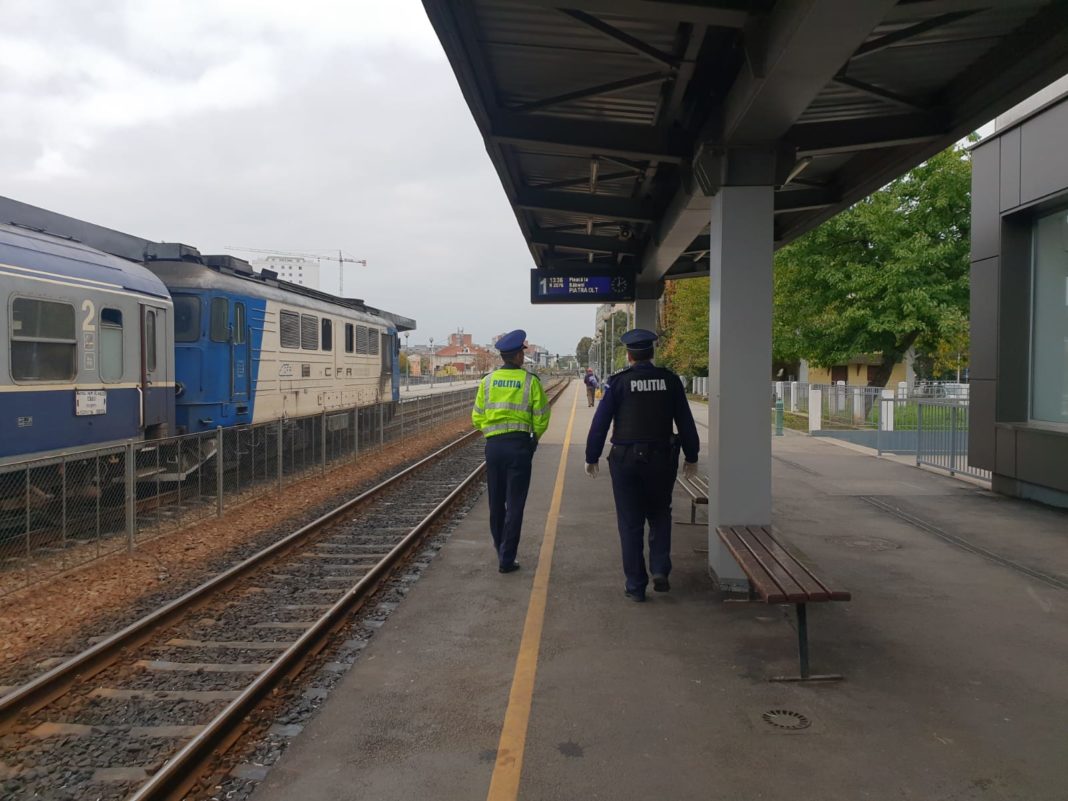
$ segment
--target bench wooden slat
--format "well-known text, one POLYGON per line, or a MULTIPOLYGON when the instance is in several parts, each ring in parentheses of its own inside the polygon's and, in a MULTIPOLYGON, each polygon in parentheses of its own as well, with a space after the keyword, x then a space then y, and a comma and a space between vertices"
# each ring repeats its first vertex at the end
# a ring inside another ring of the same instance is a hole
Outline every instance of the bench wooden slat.
POLYGON ((831 588, 823 581, 814 575, 810 569, 785 548, 779 540, 775 538, 774 533, 765 527, 750 527, 750 531, 791 575, 797 583, 804 587, 809 594, 811 601, 851 601, 851 594, 843 590, 835 590, 831 588))
POLYGON ((796 582, 792 577, 753 535, 750 527, 740 526, 730 527, 731 534, 738 544, 737 549, 741 550, 759 565, 772 584, 766 584, 762 581, 751 579, 752 588, 760 598, 768 602, 780 603, 784 602, 799 603, 806 602, 810 598, 805 588, 796 582), (785 599, 781 601, 770 601, 766 599, 772 596, 785 599))
POLYGON ((769 603, 784 603, 788 602, 787 594, 779 586, 773 576, 769 574, 765 567, 746 546, 744 541, 733 527, 720 527, 718 531, 722 540, 748 576, 753 587, 764 602, 769 603))
POLYGON ((766 554, 766 558, 774 563, 787 574, 802 596, 798 602, 821 602, 830 600, 830 593, 827 588, 800 565, 799 561, 780 544, 766 528, 757 526, 746 527, 749 535, 762 551, 766 554))
POLYGON ((772 539, 760 536, 765 533, 762 527, 748 527, 735 527, 745 531, 744 540, 747 546, 762 563, 768 573, 774 576, 777 584, 787 596, 789 601, 795 603, 825 600, 823 588, 819 585, 799 579, 796 575, 799 571, 791 568, 792 558, 772 539))
POLYGON ((722 526, 717 528, 718 534, 749 577, 751 586, 758 597, 766 603, 797 603, 839 601, 851 600, 850 592, 830 588, 826 583, 818 578, 779 541, 768 526, 722 526))

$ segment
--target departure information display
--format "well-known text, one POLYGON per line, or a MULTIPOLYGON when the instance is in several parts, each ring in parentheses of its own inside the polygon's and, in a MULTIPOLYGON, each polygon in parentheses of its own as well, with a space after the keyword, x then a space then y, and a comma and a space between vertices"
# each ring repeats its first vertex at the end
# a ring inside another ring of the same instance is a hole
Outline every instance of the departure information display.
POLYGON ((607 302, 629 302, 635 299, 635 280, 633 274, 613 274, 601 272, 563 271, 535 269, 531 271, 531 303, 584 303, 599 304, 607 302))

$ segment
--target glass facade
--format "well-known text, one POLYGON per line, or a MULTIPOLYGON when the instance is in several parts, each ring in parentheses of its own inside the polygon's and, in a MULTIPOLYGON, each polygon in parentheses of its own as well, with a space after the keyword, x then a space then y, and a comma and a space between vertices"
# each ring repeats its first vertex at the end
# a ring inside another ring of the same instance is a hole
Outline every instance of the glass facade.
POLYGON ((1036 223, 1034 235, 1031 403, 1031 418, 1037 421, 1068 424, 1068 208, 1039 218, 1036 223))

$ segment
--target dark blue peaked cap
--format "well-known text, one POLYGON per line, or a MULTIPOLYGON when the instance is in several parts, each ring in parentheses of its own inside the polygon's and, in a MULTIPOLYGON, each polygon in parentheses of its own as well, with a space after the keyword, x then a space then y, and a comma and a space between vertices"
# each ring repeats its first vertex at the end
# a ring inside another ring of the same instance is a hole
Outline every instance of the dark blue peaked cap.
POLYGON ((502 353, 509 353, 525 349, 526 332, 521 329, 516 329, 500 337, 495 344, 496 349, 502 353))
POLYGON ((630 351, 642 351, 654 348, 654 344, 658 339, 657 333, 644 329, 633 329, 621 335, 620 340, 630 351))

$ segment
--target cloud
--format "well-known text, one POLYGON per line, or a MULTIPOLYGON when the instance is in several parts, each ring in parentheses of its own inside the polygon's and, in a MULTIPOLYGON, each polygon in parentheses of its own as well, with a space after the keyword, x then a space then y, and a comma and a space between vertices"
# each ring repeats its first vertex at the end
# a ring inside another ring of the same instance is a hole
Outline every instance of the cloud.
MULTIPOLYGON (((593 309, 528 306, 530 256, 455 79, 418 1, 375 3, 332 0, 225 0, 180 3, 144 0, 108 4, 10 0, 0 38, 0 174, 7 196, 153 239, 187 242, 206 252, 220 252, 230 245, 296 251, 343 250, 369 262, 346 273, 346 289, 375 305, 417 318, 421 326, 412 343, 462 327, 485 343, 495 334, 520 326, 553 351, 566 352, 592 327, 593 309)), ((323 289, 337 288, 337 264, 323 263, 323 289)))

